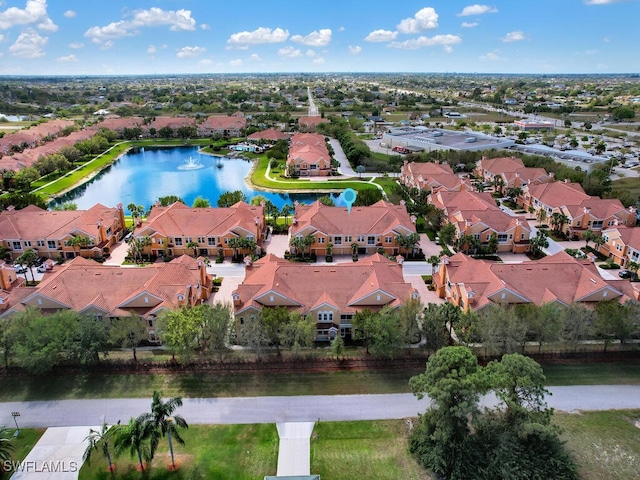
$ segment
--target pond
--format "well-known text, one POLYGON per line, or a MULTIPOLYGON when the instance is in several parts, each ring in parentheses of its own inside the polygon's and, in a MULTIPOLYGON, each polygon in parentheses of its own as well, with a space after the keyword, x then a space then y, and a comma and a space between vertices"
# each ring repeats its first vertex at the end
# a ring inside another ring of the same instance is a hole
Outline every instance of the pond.
POLYGON ((76 203, 79 209, 87 209, 98 203, 111 207, 121 202, 125 207, 132 203, 149 208, 162 196, 175 195, 182 198, 188 206, 192 205, 196 197, 201 196, 209 200, 212 206, 216 206, 219 197, 223 192, 241 190, 247 197, 247 201, 261 194, 280 208, 285 204, 294 202, 311 203, 323 194, 295 194, 264 192, 251 189, 244 180, 252 168, 252 161, 200 154, 197 147, 150 148, 146 147, 137 152, 129 152, 83 185, 79 186, 50 203, 50 208, 69 201, 76 203))

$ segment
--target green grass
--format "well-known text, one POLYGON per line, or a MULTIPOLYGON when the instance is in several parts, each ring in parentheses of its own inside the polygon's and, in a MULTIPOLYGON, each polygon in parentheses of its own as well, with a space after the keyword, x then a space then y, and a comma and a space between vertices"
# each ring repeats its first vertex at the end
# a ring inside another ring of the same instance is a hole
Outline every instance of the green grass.
POLYGON ((586 412, 575 414, 554 414, 554 422, 565 430, 562 437, 567 443, 567 447, 572 451, 579 467, 579 472, 581 480, 627 480, 640 478, 640 429, 634 423, 640 421, 640 410, 618 410, 620 411, 586 412))
MULTIPOLYGON (((41 429, 21 428, 18 436, 13 438, 14 449, 11 456, 13 461, 20 461, 24 459, 41 437, 46 429, 41 429)), ((10 475, 3 473, 3 470, 0 464, 0 480, 4 480, 10 478, 10 475)))
POLYGON ((640 194, 640 182, 637 177, 624 177, 612 181, 612 190, 627 190, 631 193, 632 197, 637 198, 640 194))
POLYGON ((632 363, 613 362, 609 363, 558 364, 550 365, 543 365, 543 369, 547 379, 546 385, 563 385, 567 386, 576 385, 636 385, 640 384, 640 363, 632 363))
POLYGON ((128 479, 146 478, 151 480, 172 479, 226 479, 233 480, 262 478, 266 475, 276 475, 279 438, 274 424, 259 424, 257 425, 218 425, 210 426, 194 425, 181 432, 186 445, 174 444, 176 463, 180 466, 176 472, 169 472, 167 466, 171 463, 166 439, 163 439, 153 460, 145 475, 136 470, 137 461, 131 460, 127 454, 115 458, 116 472, 113 476, 106 471, 106 460, 97 451, 90 465, 84 465, 80 471, 79 479, 95 480, 128 479))
POLYGON ((427 473, 411 456, 408 451, 408 425, 402 420, 388 421, 326 422, 316 423, 311 442, 311 473, 320 475, 321 479, 341 480, 364 479, 388 480, 404 479, 409 480, 430 478, 427 473))

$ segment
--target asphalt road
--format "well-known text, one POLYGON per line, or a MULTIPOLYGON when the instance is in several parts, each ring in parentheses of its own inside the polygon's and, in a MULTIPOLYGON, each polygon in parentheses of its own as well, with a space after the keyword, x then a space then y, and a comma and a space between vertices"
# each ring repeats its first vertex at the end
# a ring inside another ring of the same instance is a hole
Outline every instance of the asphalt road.
MULTIPOLYGON (((289 397, 198 398, 184 399, 184 404, 178 411, 190 424, 230 424, 360 420, 397 419, 414 416, 425 411, 429 404, 427 398, 420 401, 410 394, 378 395, 297 396, 289 397)), ((105 419, 108 423, 127 422, 130 417, 138 415, 149 410, 151 399, 111 399, 16 402, 0 403, 0 425, 10 426, 14 424, 11 412, 20 412, 19 425, 25 427, 77 426, 99 424, 105 419)), ((550 388, 552 395, 547 397, 548 405, 560 411, 625 409, 630 408, 640 408, 640 386, 571 386, 550 388)), ((493 396, 483 398, 483 405, 491 405, 495 403, 493 396)))

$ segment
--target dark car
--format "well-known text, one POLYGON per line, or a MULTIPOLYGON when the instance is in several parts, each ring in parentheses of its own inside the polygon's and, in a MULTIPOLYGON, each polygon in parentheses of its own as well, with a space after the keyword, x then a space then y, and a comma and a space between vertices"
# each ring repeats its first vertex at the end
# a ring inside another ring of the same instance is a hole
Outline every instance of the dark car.
POLYGON ((35 262, 35 266, 39 267, 39 266, 43 264, 47 259, 46 257, 38 257, 36 261, 35 262))
POLYGON ((635 274, 632 271, 628 270, 621 270, 618 274, 619 277, 625 279, 629 279, 634 278, 635 274))

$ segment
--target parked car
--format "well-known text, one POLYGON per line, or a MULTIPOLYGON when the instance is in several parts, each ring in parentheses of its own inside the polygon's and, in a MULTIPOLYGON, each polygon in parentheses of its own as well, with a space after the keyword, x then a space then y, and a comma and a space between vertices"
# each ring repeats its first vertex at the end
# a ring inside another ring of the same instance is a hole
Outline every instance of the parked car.
POLYGON ((35 263, 35 265, 39 267, 40 266, 48 259, 45 257, 38 257, 35 263))
POLYGON ((37 272, 42 273, 44 273, 48 271, 48 269, 46 265, 44 264, 42 264, 37 267, 37 272))
POLYGON ((16 273, 18 274, 22 274, 27 272, 28 268, 25 266, 18 264, 14 264, 14 268, 16 273))
POLYGON ((634 278, 635 274, 632 271, 628 270, 622 270, 620 271, 619 271, 618 275, 620 278, 629 279, 634 278))

